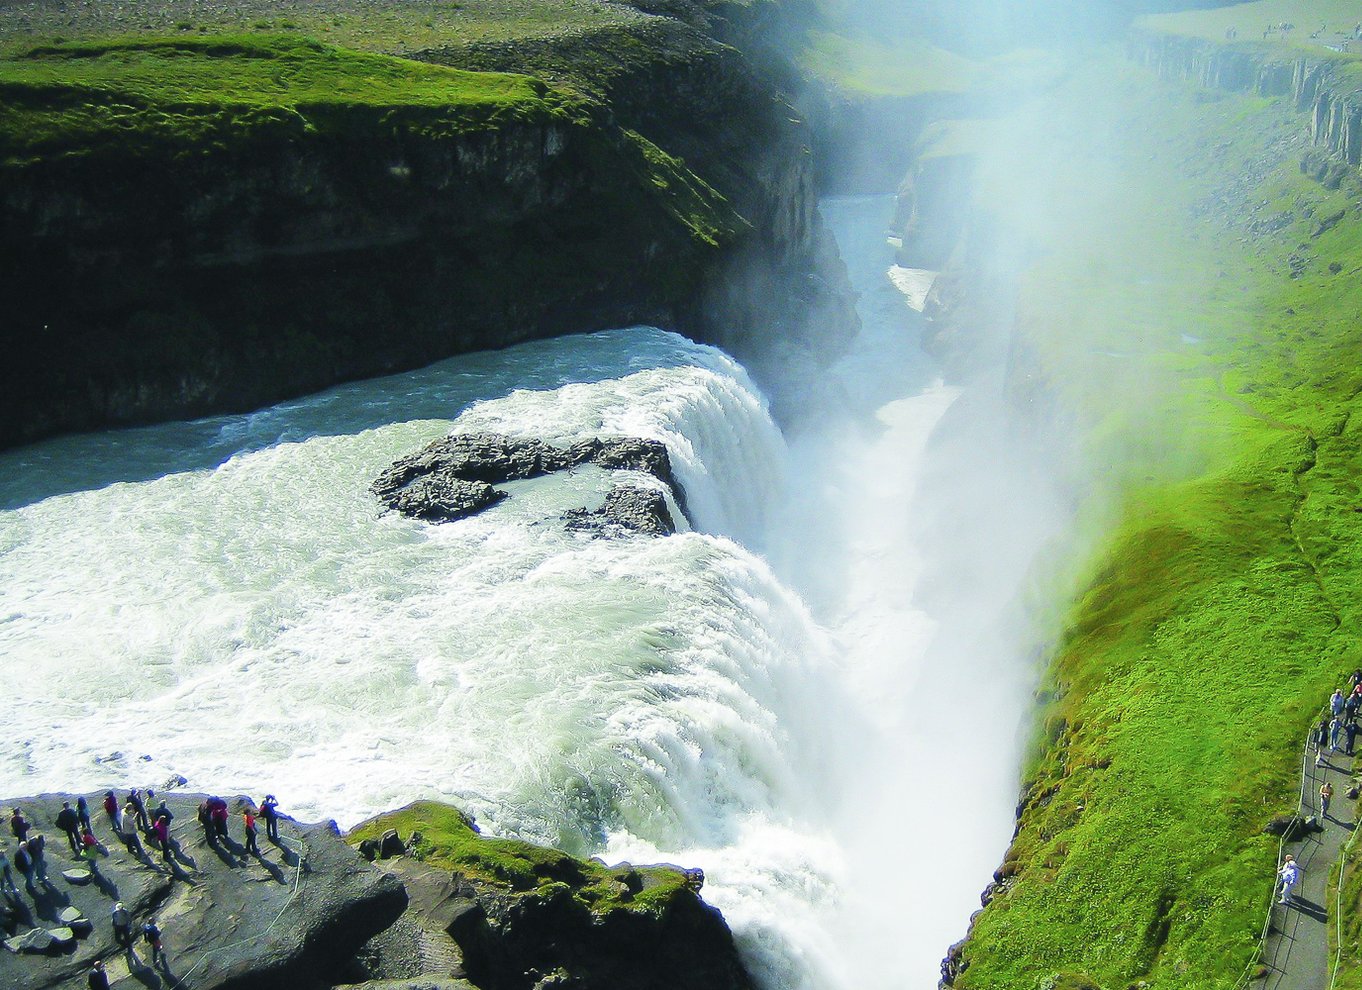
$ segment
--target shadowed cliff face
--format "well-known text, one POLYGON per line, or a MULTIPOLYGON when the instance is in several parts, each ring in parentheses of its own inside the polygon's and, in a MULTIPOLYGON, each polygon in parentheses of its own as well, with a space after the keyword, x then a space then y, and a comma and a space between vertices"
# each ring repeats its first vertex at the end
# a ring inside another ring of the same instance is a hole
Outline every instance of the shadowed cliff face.
POLYGON ((574 82, 555 66, 583 66, 596 43, 630 53, 589 99, 535 119, 496 120, 466 133, 442 133, 378 112, 318 135, 310 125, 238 136, 160 156, 109 152, 6 163, 1 201, 3 286, 12 315, 0 340, 10 358, 0 389, 0 445, 13 445, 64 431, 245 409, 345 380, 409 368, 446 356, 547 336, 643 322, 676 329, 755 362, 816 364, 854 333, 855 319, 843 270, 817 216, 806 127, 742 55, 675 21, 660 19, 646 31, 532 45, 424 52, 422 59, 483 69, 506 68, 574 82))

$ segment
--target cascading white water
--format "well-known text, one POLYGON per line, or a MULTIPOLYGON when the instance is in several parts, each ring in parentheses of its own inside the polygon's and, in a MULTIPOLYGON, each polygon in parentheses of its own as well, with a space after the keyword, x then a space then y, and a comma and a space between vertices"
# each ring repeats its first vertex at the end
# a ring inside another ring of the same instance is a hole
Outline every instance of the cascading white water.
MULTIPOLYGON (((889 878, 913 871, 920 835, 893 818, 941 799, 927 767, 958 749, 921 729, 913 701, 950 624, 969 624, 971 613, 921 607, 918 586, 940 567, 925 554, 912 500, 935 455, 927 440, 954 400, 905 331, 906 305, 886 279, 881 200, 832 204, 832 221, 862 287, 866 330, 856 350, 829 372, 848 398, 787 448, 742 369, 720 352, 640 327, 539 343, 445 362, 419 372, 340 388, 250 415, 60 440, 0 456, 0 688, 14 704, 0 743, 0 793, 152 784, 181 773, 195 789, 278 793, 293 814, 351 822, 422 796, 457 800, 489 828, 613 858, 666 859, 706 868, 706 897, 724 910, 762 984, 772 988, 928 986, 1005 840, 1011 792, 980 806, 971 841, 940 918, 918 919, 889 878), (440 527, 380 514, 366 486, 389 462, 450 430, 492 430, 562 442, 593 435, 636 435, 665 441, 683 485, 695 530, 664 539, 597 540, 562 529, 560 512, 601 499, 612 474, 592 468, 511 485, 512 498, 476 517, 440 527)), ((1020 688, 994 704, 1001 728, 981 735, 1006 742, 1020 688)), ((968 703, 969 679, 933 696, 933 706, 968 703)), ((971 759, 1010 774, 1014 757, 985 752, 971 759)))

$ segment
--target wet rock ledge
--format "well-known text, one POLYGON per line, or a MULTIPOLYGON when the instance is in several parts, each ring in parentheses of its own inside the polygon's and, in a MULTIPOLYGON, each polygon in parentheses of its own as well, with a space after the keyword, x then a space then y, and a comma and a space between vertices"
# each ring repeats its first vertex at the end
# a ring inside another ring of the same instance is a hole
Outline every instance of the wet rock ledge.
MULTIPOLYGON (((399 459, 376 479, 370 489, 387 508, 407 516, 433 522, 449 522, 470 516, 507 498, 509 494, 492 486, 501 483, 535 478, 589 464, 608 469, 642 471, 667 484, 681 510, 685 511, 684 492, 674 476, 666 447, 658 441, 635 438, 593 438, 562 448, 535 438, 519 438, 493 433, 466 433, 442 437, 416 453, 399 459)), ((612 537, 632 533, 659 536, 675 532, 675 524, 662 493, 635 485, 620 484, 611 489, 599 510, 573 509, 563 515, 569 528, 612 537)))
MULTIPOLYGON (((605 865, 515 840, 484 838, 470 818, 451 806, 423 802, 383 816, 342 837, 332 822, 311 825, 280 819, 280 845, 268 842, 260 822, 260 856, 245 854, 240 813, 248 799, 230 798, 229 837, 209 841, 195 814, 205 794, 164 794, 172 814, 172 859, 167 863, 145 838, 141 857, 126 850, 100 808, 103 794, 89 794, 95 835, 106 849, 89 864, 75 858, 53 821, 69 794, 5 800, 4 809, 19 807, 45 836, 49 883, 25 892, 24 877, 15 871, 18 895, 0 895, 5 939, 40 930, 43 952, 0 951, 0 985, 13 990, 83 990, 93 961, 103 960, 113 987, 192 987, 196 990, 354 990, 549 990, 751 990, 723 917, 699 898, 703 874, 668 866, 605 865), (118 900, 132 913, 135 933, 154 918, 163 933, 167 964, 153 968, 149 948, 139 936, 130 952, 115 943, 110 911, 118 900)), ((16 842, 5 827, 5 847, 12 860, 16 842)))

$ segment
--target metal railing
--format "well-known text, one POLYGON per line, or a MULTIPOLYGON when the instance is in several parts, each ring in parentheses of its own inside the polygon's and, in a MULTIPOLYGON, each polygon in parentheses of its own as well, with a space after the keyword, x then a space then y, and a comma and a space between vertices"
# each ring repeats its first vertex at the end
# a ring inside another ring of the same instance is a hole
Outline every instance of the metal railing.
MULTIPOLYGON (((1234 990, 1243 990, 1255 977, 1257 968, 1262 963, 1277 904, 1278 878, 1284 859, 1287 837, 1291 830, 1289 826, 1279 839, 1276 862, 1264 923, 1253 951, 1244 969, 1234 985, 1234 990)), ((1296 818, 1302 821, 1305 817, 1307 786, 1314 779, 1311 770, 1311 747, 1316 728, 1316 721, 1312 720, 1302 747, 1302 764, 1296 818)), ((1324 706, 1318 714, 1325 714, 1329 712, 1328 706, 1324 706)))

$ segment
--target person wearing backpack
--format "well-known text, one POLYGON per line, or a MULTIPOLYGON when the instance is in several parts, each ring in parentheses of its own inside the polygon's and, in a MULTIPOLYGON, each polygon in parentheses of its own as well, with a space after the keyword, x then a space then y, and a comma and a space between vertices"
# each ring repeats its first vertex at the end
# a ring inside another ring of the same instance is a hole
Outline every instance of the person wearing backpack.
POLYGON ((165 956, 163 948, 161 932, 154 920, 149 920, 143 928, 143 937, 151 951, 151 962, 153 966, 165 966, 165 956))

